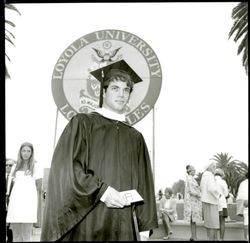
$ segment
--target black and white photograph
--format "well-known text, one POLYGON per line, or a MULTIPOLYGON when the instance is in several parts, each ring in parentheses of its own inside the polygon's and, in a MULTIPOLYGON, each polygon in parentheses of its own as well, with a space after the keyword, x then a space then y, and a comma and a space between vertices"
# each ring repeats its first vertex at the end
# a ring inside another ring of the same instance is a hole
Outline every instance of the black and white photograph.
POLYGON ((7 1, 4 6, 5 34, 5 139, 6 222, 5 233, 6 242, 96 241, 248 241, 248 143, 248 2, 124 2, 26 3, 12 3, 7 1))

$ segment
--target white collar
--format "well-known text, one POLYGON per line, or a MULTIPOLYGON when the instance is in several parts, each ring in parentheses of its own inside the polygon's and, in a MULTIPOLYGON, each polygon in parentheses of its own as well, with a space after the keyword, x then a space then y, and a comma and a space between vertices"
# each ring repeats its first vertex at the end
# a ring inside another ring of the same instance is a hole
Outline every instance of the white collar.
POLYGON ((122 122, 126 121, 125 114, 119 114, 112 111, 104 108, 103 107, 101 108, 97 108, 96 111, 97 112, 102 115, 108 118, 115 120, 122 121, 122 122))

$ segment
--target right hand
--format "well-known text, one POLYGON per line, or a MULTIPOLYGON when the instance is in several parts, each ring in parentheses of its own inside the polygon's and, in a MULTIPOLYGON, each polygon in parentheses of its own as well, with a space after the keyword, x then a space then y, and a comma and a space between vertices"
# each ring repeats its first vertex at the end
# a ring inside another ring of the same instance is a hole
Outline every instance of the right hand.
POLYGON ((121 195, 119 191, 115 190, 114 188, 110 188, 109 193, 108 193, 106 198, 104 202, 107 207, 112 208, 124 208, 122 207, 130 205, 129 201, 128 203, 126 199, 126 198, 121 195))

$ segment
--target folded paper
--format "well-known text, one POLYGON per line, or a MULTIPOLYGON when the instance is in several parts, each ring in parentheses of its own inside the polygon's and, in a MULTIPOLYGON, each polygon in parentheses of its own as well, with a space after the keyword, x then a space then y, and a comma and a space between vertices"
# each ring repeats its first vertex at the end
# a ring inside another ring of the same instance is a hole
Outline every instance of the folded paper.
POLYGON ((138 190, 132 189, 134 190, 129 190, 120 192, 126 199, 129 203, 140 202, 138 201, 143 201, 143 199, 137 191, 138 190))

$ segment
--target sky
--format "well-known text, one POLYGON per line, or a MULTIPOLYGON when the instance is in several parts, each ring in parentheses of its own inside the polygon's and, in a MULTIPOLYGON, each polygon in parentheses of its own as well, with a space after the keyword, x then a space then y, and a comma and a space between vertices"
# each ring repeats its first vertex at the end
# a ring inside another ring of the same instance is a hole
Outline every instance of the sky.
POLYGON ((227 37, 233 23, 231 12, 238 2, 206 3, 87 3, 41 4, 15 4, 22 15, 6 10, 6 18, 17 24, 15 28, 9 28, 15 36, 15 47, 7 43, 6 51, 11 60, 7 65, 12 79, 6 80, 5 98, 6 104, 6 157, 16 159, 20 144, 26 141, 33 143, 35 150, 35 157, 43 169, 50 167, 54 146, 68 121, 63 115, 59 112, 56 126, 56 114, 57 109, 52 93, 51 84, 53 69, 60 55, 70 44, 81 37, 97 30, 110 29, 116 29, 125 31, 135 34, 147 42, 152 48, 158 57, 162 71, 162 83, 161 90, 153 111, 133 126, 144 135, 151 156, 155 179, 155 190, 169 186, 180 179, 185 179, 185 168, 188 163, 195 166, 197 172, 201 172, 207 161, 217 153, 226 152, 236 159, 248 164, 248 79, 242 64, 242 56, 237 56, 238 43, 227 37))

